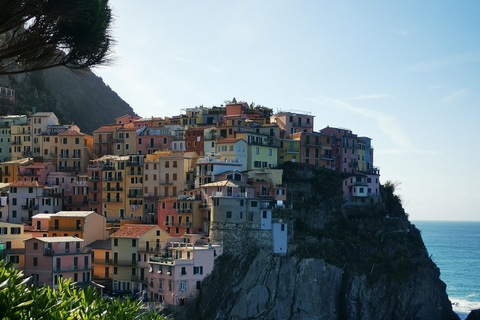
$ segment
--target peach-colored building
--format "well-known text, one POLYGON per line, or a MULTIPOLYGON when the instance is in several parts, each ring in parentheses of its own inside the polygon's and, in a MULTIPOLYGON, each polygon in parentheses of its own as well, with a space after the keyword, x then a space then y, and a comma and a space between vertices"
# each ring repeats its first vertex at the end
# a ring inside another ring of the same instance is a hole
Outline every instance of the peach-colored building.
POLYGON ((91 261, 91 252, 84 252, 83 247, 84 240, 76 237, 68 236, 66 237, 46 237, 32 238, 25 240, 25 253, 26 255, 24 272, 27 277, 31 276, 35 285, 40 286, 45 285, 53 289, 58 288, 60 278, 67 279, 71 278, 73 282, 79 283, 91 281, 93 267, 91 261))
POLYGON ((18 270, 23 270, 25 262, 24 259, 25 258, 24 241, 25 240, 31 237, 29 233, 25 233, 23 224, 18 224, 3 222, 0 221, 0 246, 4 250, 0 250, 0 258, 13 263, 13 267, 18 270))

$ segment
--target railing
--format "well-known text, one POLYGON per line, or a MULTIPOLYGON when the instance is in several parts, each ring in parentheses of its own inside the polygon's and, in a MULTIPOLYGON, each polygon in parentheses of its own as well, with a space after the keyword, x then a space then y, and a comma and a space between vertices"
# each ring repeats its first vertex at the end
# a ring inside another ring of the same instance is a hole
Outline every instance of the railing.
POLYGON ((141 161, 127 161, 126 166, 128 167, 137 166, 141 166, 139 167, 143 166, 143 162, 141 161))
POLYGON ((98 176, 93 176, 89 178, 91 182, 92 181, 99 181, 100 179, 100 177, 98 176))
POLYGON ((22 205, 22 209, 27 210, 36 210, 38 209, 38 205, 22 205))
POLYGON ((103 180, 106 181, 123 181, 123 177, 118 177, 118 176, 116 177, 104 177, 103 180))
POLYGON ((120 198, 113 198, 115 199, 109 198, 105 198, 104 197, 103 202, 112 203, 120 203, 124 201, 120 198))
POLYGON ((147 282, 147 278, 144 277, 146 276, 141 277, 143 276, 134 275, 136 276, 132 275, 131 277, 131 281, 139 282, 143 282, 145 283, 147 282))
POLYGON ((110 166, 106 165, 105 167, 105 164, 102 168, 102 171, 114 171, 116 170, 114 166, 110 166))
POLYGON ((142 175, 144 174, 140 171, 142 170, 133 171, 135 170, 129 170, 131 171, 127 171, 127 175, 142 175))
MULTIPOLYGON (((111 192, 118 191, 123 191, 123 187, 105 187, 101 190, 106 191, 113 191, 111 192)), ((96 191, 94 190, 88 190, 91 191, 96 191)), ((95 190, 98 191, 100 190, 95 190)))
POLYGON ((143 196, 144 195, 140 192, 136 193, 128 193, 127 197, 130 198, 142 198, 143 196))
POLYGON ((164 221, 164 226, 174 226, 174 222, 172 221, 166 221, 165 223, 164 221))
POLYGON ((192 213, 192 209, 190 208, 187 208, 183 209, 177 209, 176 212, 178 214, 188 213, 192 213))

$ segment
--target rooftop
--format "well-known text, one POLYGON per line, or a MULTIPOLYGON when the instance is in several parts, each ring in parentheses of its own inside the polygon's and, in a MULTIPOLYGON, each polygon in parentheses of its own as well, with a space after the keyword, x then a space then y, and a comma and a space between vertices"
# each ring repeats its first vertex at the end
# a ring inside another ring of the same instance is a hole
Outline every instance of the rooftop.
POLYGON ((157 225, 137 224, 127 224, 122 227, 114 233, 111 237, 121 237, 134 238, 138 238, 147 232, 157 227, 157 225))

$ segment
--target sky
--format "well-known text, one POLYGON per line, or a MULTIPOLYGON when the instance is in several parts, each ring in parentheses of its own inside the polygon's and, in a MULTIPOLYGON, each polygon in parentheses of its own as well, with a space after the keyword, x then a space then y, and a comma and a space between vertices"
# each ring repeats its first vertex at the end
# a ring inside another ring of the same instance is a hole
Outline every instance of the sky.
POLYGON ((315 116, 313 128, 317 131, 327 126, 347 128, 357 135, 371 137, 374 149, 374 166, 380 168, 381 183, 388 180, 399 183, 397 191, 411 220, 480 220, 480 194, 476 187, 480 179, 480 149, 474 146, 480 139, 478 128, 480 118, 480 1, 420 1, 416 0, 388 1, 328 1, 238 0, 180 1, 146 0, 136 3, 124 0, 109 0, 115 17, 111 32, 116 42, 113 48, 113 64, 93 69, 104 81, 142 117, 179 115, 185 108, 218 106, 232 99, 265 106, 274 110, 310 113, 315 116))

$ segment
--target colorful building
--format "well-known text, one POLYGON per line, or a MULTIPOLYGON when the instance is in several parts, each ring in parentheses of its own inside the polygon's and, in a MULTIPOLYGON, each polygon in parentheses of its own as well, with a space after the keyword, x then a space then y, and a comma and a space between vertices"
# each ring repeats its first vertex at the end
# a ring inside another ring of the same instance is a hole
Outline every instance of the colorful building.
POLYGON ((91 281, 93 267, 91 261, 91 253, 83 250, 83 246, 84 240, 76 237, 69 236, 65 237, 44 237, 32 238, 25 240, 25 256, 26 254, 24 274, 28 277, 32 277, 33 283, 38 286, 47 286, 53 289, 58 289, 60 279, 71 279, 75 283, 82 283, 91 281))

